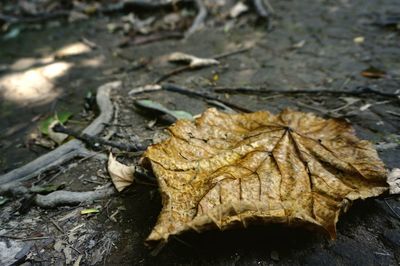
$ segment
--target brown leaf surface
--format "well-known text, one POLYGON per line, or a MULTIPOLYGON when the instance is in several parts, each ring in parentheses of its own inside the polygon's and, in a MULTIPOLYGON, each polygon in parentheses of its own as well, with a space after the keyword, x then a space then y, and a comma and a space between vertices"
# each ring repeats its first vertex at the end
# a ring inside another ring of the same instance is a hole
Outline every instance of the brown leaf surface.
POLYGON ((226 229, 234 227, 244 227, 253 223, 281 223, 289 225, 308 225, 325 230, 334 239, 336 235, 336 225, 340 212, 346 210, 351 201, 376 196, 387 190, 386 171, 375 150, 369 142, 357 139, 351 126, 345 122, 332 119, 326 120, 309 113, 296 112, 288 109, 275 116, 264 111, 247 114, 226 114, 210 108, 199 118, 194 121, 179 120, 168 129, 172 137, 161 143, 150 146, 144 155, 144 164, 149 163, 158 179, 163 201, 163 207, 157 223, 147 240, 152 242, 167 241, 168 237, 191 229, 201 231, 213 228, 226 229))

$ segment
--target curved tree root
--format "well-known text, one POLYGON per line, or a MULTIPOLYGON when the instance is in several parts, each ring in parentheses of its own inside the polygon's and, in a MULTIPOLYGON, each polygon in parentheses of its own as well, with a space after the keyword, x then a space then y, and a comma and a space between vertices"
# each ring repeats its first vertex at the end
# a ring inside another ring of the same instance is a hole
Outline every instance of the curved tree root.
POLYGON ((268 11, 264 5, 263 0, 252 0, 253 5, 256 12, 259 17, 267 21, 268 22, 270 16, 268 11))
POLYGON ((36 195, 34 200, 36 205, 43 208, 54 208, 58 206, 69 205, 77 205, 81 203, 86 203, 105 198, 115 193, 116 191, 114 187, 108 186, 109 187, 98 190, 81 192, 63 191, 65 190, 56 191, 46 195, 36 195))
POLYGON ((198 13, 191 26, 186 32, 185 35, 186 39, 188 37, 196 31, 203 25, 206 18, 208 14, 207 9, 203 1, 201 0, 194 0, 198 13))
MULTIPOLYGON (((18 185, 21 181, 25 181, 66 162, 76 157, 96 156, 95 153, 86 149, 83 142, 75 139, 70 141, 54 150, 40 157, 21 167, 11 171, 1 176, 0 177, 0 193, 4 193, 10 191, 18 185)), ((83 133, 93 136, 98 134, 104 129, 104 123, 108 123, 112 119, 113 113, 113 106, 110 99, 110 91, 122 85, 120 81, 108 83, 99 87, 97 92, 96 99, 100 112, 100 114, 89 126, 84 129, 83 133)))

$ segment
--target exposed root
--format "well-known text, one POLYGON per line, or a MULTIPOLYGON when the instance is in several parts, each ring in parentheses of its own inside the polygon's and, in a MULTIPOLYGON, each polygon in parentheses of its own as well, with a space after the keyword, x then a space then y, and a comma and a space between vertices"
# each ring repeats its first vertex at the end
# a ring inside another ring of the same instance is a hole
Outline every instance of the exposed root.
POLYGON ((268 23, 269 17, 270 15, 263 2, 263 0, 252 0, 253 5, 256 12, 258 16, 262 19, 266 20, 268 23))
POLYGON ((34 200, 36 205, 43 208, 54 208, 58 206, 67 205, 77 205, 81 203, 85 203, 90 202, 97 200, 102 199, 114 194, 116 191, 114 187, 108 186, 109 187, 98 190, 92 191, 79 192, 65 191, 64 190, 56 191, 46 195, 36 195, 34 200))
POLYGON ((196 31, 203 25, 208 13, 206 7, 203 2, 202 0, 196 0, 194 1, 198 11, 198 13, 191 26, 186 32, 185 35, 186 39, 188 37, 196 31))
MULTIPOLYGON (((1 176, 0 177, 0 193, 8 191, 17 185, 19 182, 28 180, 40 174, 64 163, 76 157, 96 156, 95 153, 86 149, 83 142, 75 139, 70 141, 54 150, 17 169, 11 171, 1 176)), ((120 86, 121 82, 117 81, 117 82, 108 83, 98 88, 96 99, 100 112, 100 114, 88 127, 84 129, 83 133, 92 136, 100 133, 104 127, 104 123, 109 123, 113 115, 113 107, 110 98, 110 91, 120 86)))

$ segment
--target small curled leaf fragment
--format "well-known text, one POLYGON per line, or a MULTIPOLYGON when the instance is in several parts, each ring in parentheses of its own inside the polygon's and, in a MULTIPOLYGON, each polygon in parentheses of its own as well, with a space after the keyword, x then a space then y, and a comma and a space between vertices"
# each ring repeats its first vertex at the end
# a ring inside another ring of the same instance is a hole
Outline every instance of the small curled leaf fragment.
POLYGON ((59 121, 55 120, 48 126, 48 130, 47 130, 49 138, 51 139, 59 145, 61 145, 68 137, 68 135, 67 134, 55 132, 53 129, 53 127, 60 123, 59 121))
POLYGON ((400 194, 400 169, 398 168, 393 168, 389 173, 387 178, 387 182, 389 185, 389 193, 392 194, 400 194))
POLYGON ((387 74, 386 72, 374 67, 370 67, 361 72, 361 75, 364 77, 374 79, 385 78, 387 74))
POLYGON ((133 183, 135 170, 135 166, 128 166, 121 163, 117 161, 115 157, 110 153, 108 162, 108 166, 107 168, 110 175, 113 183, 116 189, 120 192, 124 189, 129 186, 133 183))

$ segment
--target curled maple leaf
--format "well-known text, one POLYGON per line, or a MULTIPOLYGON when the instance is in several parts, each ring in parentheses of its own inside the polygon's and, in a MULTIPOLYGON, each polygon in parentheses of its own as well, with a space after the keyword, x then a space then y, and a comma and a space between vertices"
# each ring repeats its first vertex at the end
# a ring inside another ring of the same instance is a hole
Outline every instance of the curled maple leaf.
POLYGON ((346 211, 351 201, 380 195, 387 190, 386 171, 371 143, 357 138, 352 127, 347 122, 331 119, 326 120, 309 113, 298 112, 287 109, 275 116, 265 111, 246 114, 226 114, 210 108, 199 118, 194 121, 180 120, 169 128, 171 137, 165 141, 149 147, 145 153, 143 163, 150 165, 158 180, 162 197, 163 207, 156 225, 147 240, 152 241, 167 241, 168 237, 192 229, 198 231, 214 228, 225 229, 256 223, 282 223, 290 225, 312 225, 317 228, 323 229, 334 239, 336 235, 336 225, 340 211, 346 211))

